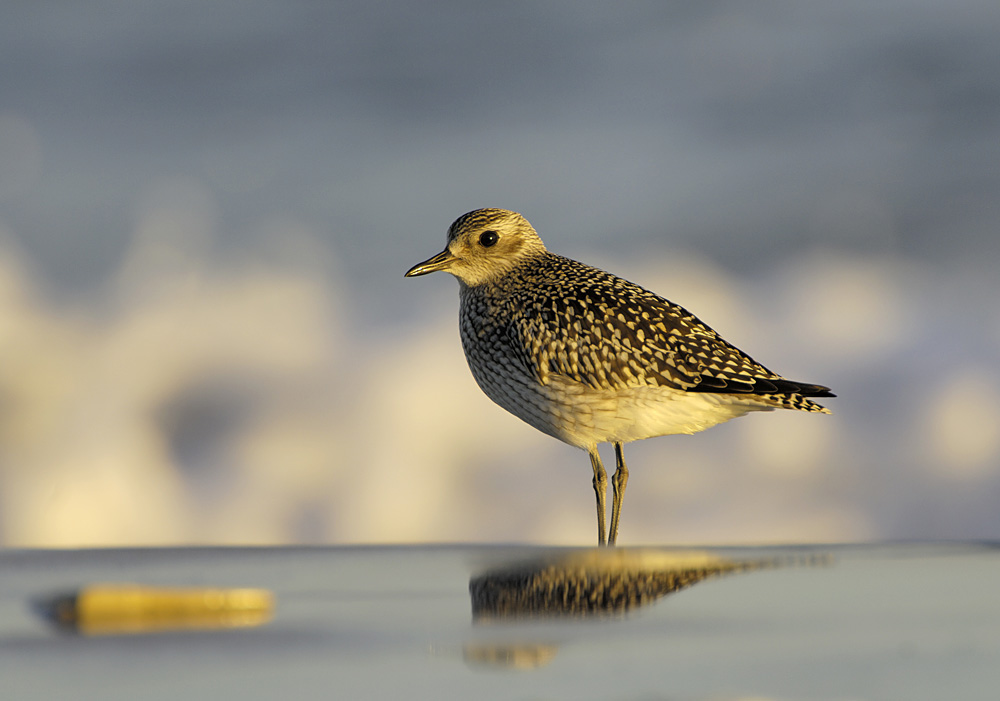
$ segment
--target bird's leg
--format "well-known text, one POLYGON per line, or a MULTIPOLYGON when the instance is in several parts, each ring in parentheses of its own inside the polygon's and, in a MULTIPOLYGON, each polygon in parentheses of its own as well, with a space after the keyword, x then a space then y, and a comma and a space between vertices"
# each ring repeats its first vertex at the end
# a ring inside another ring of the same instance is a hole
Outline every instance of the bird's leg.
POLYGON ((594 474, 593 483, 596 498, 598 525, 598 545, 603 547, 606 543, 605 536, 605 514, 607 479, 606 472, 604 468, 600 457, 595 446, 589 452, 594 474))
POLYGON ((616 442, 614 446, 616 458, 616 471, 612 477, 613 495, 613 503, 609 537, 608 544, 614 546, 616 542, 623 497, 628 479, 628 471, 623 458, 623 452, 622 443, 616 442))

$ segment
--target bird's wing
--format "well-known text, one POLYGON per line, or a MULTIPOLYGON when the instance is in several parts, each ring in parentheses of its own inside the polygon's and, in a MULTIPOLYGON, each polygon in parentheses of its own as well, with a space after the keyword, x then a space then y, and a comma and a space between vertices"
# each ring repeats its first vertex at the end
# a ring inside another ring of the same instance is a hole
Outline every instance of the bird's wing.
POLYGON ((553 372, 597 389, 618 389, 648 385, 669 387, 683 391, 769 395, 804 394, 811 396, 831 396, 827 387, 792 382, 777 375, 729 343, 687 310, 627 281, 595 269, 586 284, 568 288, 565 278, 551 294, 540 295, 545 303, 521 306, 526 309, 508 331, 512 342, 520 348, 519 356, 528 364, 542 383, 546 383, 553 372), (592 280, 597 272, 605 279, 592 280))

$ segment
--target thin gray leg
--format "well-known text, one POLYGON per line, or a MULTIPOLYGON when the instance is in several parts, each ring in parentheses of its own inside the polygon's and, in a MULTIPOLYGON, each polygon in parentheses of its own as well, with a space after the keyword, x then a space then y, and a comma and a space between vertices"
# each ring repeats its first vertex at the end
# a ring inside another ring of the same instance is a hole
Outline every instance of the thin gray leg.
POLYGON ((623 498, 628 479, 628 471, 623 458, 623 452, 622 443, 616 442, 614 446, 616 458, 616 471, 612 477, 613 495, 613 503, 610 530, 608 544, 614 546, 616 543, 623 498))
POLYGON ((588 450, 594 473, 593 484, 596 497, 598 526, 598 545, 603 547, 606 543, 605 536, 605 513, 607 481, 607 476, 600 457, 595 447, 588 450))

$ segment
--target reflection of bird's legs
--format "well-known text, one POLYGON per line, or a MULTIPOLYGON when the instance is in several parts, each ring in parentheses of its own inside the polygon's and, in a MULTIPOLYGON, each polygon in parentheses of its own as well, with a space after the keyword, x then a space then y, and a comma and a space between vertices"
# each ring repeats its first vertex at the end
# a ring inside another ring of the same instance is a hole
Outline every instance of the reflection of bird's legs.
POLYGON ((628 478, 628 471, 623 458, 623 452, 622 443, 616 442, 614 445, 617 469, 612 478, 613 494, 613 503, 609 537, 608 544, 613 546, 616 542, 623 497, 628 478))
POLYGON ((593 483, 596 499, 598 526, 598 545, 602 546, 606 544, 605 535, 605 514, 607 479, 606 473, 596 447, 596 446, 588 450, 594 473, 593 483))

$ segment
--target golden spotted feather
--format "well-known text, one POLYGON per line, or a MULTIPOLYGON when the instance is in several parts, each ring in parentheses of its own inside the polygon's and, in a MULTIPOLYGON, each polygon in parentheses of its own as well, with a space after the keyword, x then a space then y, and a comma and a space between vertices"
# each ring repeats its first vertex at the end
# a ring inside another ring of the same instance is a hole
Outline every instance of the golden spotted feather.
POLYGON ((661 386, 689 392, 753 395, 773 406, 816 412, 828 411, 807 396, 832 396, 827 387, 790 381, 761 365, 729 343, 687 310, 633 283, 590 266, 547 252, 531 260, 531 265, 514 269, 492 289, 499 318, 508 319, 507 338, 516 356, 541 384, 548 384, 552 372, 593 388, 614 390, 644 386, 661 386))

